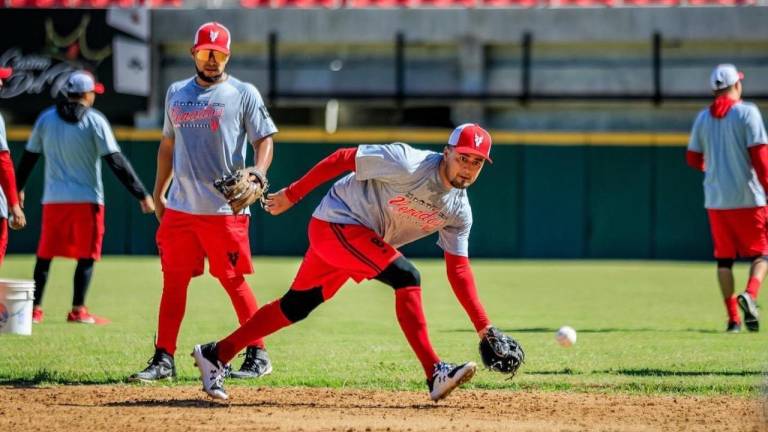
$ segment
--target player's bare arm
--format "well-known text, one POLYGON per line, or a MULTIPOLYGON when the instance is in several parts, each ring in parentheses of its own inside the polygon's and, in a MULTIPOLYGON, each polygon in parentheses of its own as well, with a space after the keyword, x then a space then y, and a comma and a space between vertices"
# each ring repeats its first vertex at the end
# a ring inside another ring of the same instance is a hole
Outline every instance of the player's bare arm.
POLYGON ((155 214, 158 220, 161 220, 164 213, 167 202, 165 196, 173 176, 172 163, 174 146, 175 142, 174 138, 168 137, 163 137, 158 148, 157 164, 156 179, 153 193, 155 210, 155 214))
POLYGON ((254 150, 255 168, 266 176, 268 170, 271 165, 273 158, 273 148, 274 144, 271 136, 267 136, 257 141, 252 142, 252 146, 254 150))

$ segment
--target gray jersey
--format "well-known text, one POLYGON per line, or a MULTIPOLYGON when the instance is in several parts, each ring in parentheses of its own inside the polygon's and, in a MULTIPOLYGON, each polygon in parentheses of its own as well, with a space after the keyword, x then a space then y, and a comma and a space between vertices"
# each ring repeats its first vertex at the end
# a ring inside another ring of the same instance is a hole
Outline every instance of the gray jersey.
MULTIPOLYGON (((5 124, 2 115, 0 115, 0 152, 5 151, 9 151, 9 147, 7 142, 5 124)), ((6 197, 1 187, 0 190, 0 218, 8 218, 8 206, 6 197)))
POLYGON ((269 115, 258 91, 252 84, 243 83, 230 75, 224 82, 207 88, 198 85, 193 78, 171 84, 166 97, 163 137, 174 138, 173 167, 174 178, 168 194, 168 208, 188 213, 209 215, 232 214, 231 208, 221 193, 213 187, 214 180, 246 166, 246 153, 249 140, 253 142, 276 133, 277 129, 269 115))
POLYGON ((370 228, 395 248, 439 231, 438 246, 453 255, 468 256, 468 242, 472 219, 471 209, 465 189, 445 188, 440 179, 438 168, 443 156, 437 152, 417 150, 403 143, 394 143, 390 145, 360 145, 356 154, 356 171, 342 178, 333 185, 313 214, 317 218, 331 223, 357 224, 370 228))
POLYGON ((712 116, 708 109, 702 110, 694 122, 687 150, 703 153, 705 164, 704 190, 705 198, 705 207, 709 209, 730 209, 766 206, 765 192, 759 182, 751 163, 748 148, 756 145, 768 143, 768 139, 760 112, 753 103, 741 102, 733 105, 725 117, 719 119, 712 116))
POLYGON ((88 109, 78 123, 70 123, 62 119, 53 106, 43 112, 37 119, 26 146, 27 152, 42 153, 45 158, 45 177, 42 203, 74 203, 83 202, 104 204, 104 195, 101 174, 101 157, 113 153, 120 151, 108 121, 101 113, 92 108, 88 109))

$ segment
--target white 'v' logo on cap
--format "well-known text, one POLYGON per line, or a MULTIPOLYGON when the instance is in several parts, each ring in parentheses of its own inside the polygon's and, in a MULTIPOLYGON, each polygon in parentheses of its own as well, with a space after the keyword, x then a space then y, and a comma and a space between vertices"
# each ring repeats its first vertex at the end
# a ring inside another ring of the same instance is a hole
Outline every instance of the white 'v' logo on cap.
POLYGON ((218 37, 219 33, 220 32, 211 30, 210 33, 210 38, 211 42, 215 42, 215 41, 218 37))
POLYGON ((481 143, 482 145, 483 139, 484 139, 482 135, 475 134, 474 137, 474 142, 476 147, 480 147, 481 143))

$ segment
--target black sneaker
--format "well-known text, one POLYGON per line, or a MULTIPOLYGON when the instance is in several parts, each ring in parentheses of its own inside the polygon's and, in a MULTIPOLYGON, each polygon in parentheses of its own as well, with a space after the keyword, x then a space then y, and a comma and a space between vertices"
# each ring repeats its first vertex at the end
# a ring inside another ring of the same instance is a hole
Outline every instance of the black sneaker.
POLYGON ((750 332, 759 332, 759 315, 757 306, 750 294, 743 292, 737 296, 737 301, 744 314, 744 324, 750 332))
POLYGON ((203 386, 203 391, 213 398, 223 400, 228 399, 228 395, 224 387, 224 380, 228 374, 226 365, 221 363, 218 359, 216 343, 212 342, 204 345, 195 345, 193 349, 192 356, 195 360, 195 364, 199 369, 203 386))
POLYGON ((176 377, 175 365, 173 356, 169 354, 163 349, 157 348, 153 357, 148 360, 148 365, 144 370, 133 375, 128 378, 129 381, 138 382, 154 382, 160 380, 169 380, 176 377))
POLYGON ((729 333, 739 333, 741 330, 741 324, 738 322, 733 321, 729 321, 727 327, 726 332, 729 333))
POLYGON ((245 354, 245 359, 239 370, 230 372, 230 376, 233 378, 257 378, 268 375, 272 372, 272 367, 270 359, 266 350, 258 347, 247 347, 245 354))

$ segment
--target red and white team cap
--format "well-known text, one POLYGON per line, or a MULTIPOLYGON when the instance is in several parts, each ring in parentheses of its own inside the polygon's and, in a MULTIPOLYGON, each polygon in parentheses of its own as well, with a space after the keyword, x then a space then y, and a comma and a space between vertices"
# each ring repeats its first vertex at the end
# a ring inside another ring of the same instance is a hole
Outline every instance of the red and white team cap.
POLYGON ((229 55, 230 52, 230 47, 231 39, 229 30, 221 24, 216 22, 208 22, 199 27, 195 35, 193 50, 209 49, 219 51, 229 55))
POLYGON ((0 79, 5 79, 10 77, 13 73, 13 69, 10 67, 0 67, 0 79))
POLYGON ((719 90, 727 88, 733 85, 744 78, 744 74, 736 69, 734 64, 721 64, 716 66, 712 72, 710 78, 711 90, 719 90))
POLYGON ((481 156, 492 164, 493 162, 490 157, 490 152, 492 141, 490 134, 477 124, 467 123, 461 125, 454 129, 449 138, 448 145, 452 146, 458 153, 472 154, 481 156))

